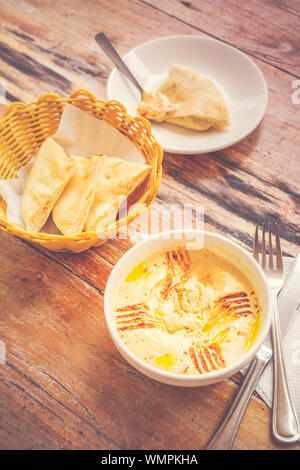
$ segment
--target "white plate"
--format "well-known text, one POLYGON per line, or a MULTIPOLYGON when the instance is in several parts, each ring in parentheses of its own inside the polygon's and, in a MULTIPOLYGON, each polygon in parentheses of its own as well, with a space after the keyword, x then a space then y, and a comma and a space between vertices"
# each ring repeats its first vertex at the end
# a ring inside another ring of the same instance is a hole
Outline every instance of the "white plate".
MULTIPOLYGON (((253 131, 261 120, 265 112, 267 104, 267 86, 262 73, 251 59, 238 50, 226 44, 212 39, 195 36, 169 36, 150 41, 135 48, 125 55, 124 59, 129 68, 147 91, 156 90, 166 78, 170 69, 171 65, 175 63, 188 66, 214 81, 228 105, 230 112, 230 126, 222 131, 212 130, 204 132, 194 131, 170 124, 164 123, 152 123, 153 133, 165 151, 184 154, 190 154, 211 152, 225 148, 241 140, 253 131)), ((108 100, 115 99, 124 104, 130 114, 136 114, 136 106, 140 99, 140 94, 136 89, 117 69, 113 69, 108 79, 107 86, 107 96, 108 100)))

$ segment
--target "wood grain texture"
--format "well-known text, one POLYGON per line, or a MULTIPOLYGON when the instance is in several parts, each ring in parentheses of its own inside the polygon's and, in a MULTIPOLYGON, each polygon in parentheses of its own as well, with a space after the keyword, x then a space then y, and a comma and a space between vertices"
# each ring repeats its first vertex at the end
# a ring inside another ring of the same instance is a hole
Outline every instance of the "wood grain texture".
MULTIPOLYGON (((0 0, 0 78, 6 89, 7 102, 35 100, 41 93, 52 92, 65 96, 81 86, 101 97, 105 96, 105 86, 112 64, 94 42, 94 35, 101 30, 108 35, 122 55, 140 43, 162 35, 193 34, 220 39, 250 54, 265 76, 269 90, 269 105, 262 124, 248 138, 228 149, 211 154, 190 156, 165 154, 163 180, 152 212, 158 219, 160 210, 172 204, 180 208, 182 203, 204 207, 204 229, 226 234, 251 250, 255 222, 279 221, 282 229, 283 252, 295 256, 299 249, 299 148, 300 108, 292 103, 292 83, 299 74, 298 48, 299 44, 299 2, 258 0, 242 9, 237 1, 185 1, 100 0, 32 1, 0 0)), ((112 267, 132 243, 129 239, 115 240, 81 254, 52 253, 0 232, 0 288, 1 308, 0 338, 7 345, 7 365, 0 365, 0 448, 69 449, 195 449, 204 447, 234 396, 237 377, 211 387, 188 390, 161 385, 141 375, 123 360, 111 342, 103 316, 103 292, 112 267)), ((279 449, 270 436, 270 410, 259 398, 253 397, 241 425, 234 449, 279 449)), ((134 223, 146 230, 145 220, 141 219, 134 223)))
POLYGON ((300 34, 297 15, 291 10, 280 8, 280 2, 273 2, 269 4, 260 0, 253 0, 249 2, 242 2, 235 0, 207 2, 196 0, 187 1, 181 0, 167 0, 163 2, 153 0, 146 3, 172 15, 181 21, 193 26, 200 31, 234 46, 255 57, 278 68, 299 77, 300 73, 300 66, 296 59, 299 54, 299 46, 300 34))
MULTIPOLYGON (((213 386, 189 390, 159 384, 147 378, 130 367, 115 349, 105 327, 102 308, 103 298, 102 293, 82 280, 79 276, 68 271, 15 237, 1 233, 0 276, 1 298, 5 299, 2 309, 1 337, 7 344, 7 364, 0 368, 1 421, 0 440, 2 448, 60 448, 77 449, 82 448, 137 449, 195 449, 204 446, 235 392, 235 386, 229 381, 213 386), (30 258, 28 265, 16 270, 19 259, 30 258)), ((237 448, 249 448, 249 438, 253 448, 264 448, 269 435, 269 410, 255 398, 251 403, 241 429, 241 435, 236 442, 237 448), (261 432, 258 439, 256 430, 259 424, 261 432)), ((99 278, 102 278, 101 268, 103 263, 99 263, 99 278)), ((99 284, 100 289, 106 283, 104 278, 99 284)))

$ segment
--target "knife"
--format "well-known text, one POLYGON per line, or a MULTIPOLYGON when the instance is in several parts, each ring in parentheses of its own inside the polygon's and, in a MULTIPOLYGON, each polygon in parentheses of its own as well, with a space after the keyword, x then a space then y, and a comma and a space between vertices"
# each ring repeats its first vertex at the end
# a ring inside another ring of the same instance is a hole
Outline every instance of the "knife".
MULTIPOLYGON (((238 392, 232 404, 216 432, 210 440, 206 447, 206 450, 228 450, 232 448, 239 425, 259 379, 262 373, 272 356, 272 349, 268 346, 271 345, 269 335, 259 350, 251 364, 241 384, 238 392)), ((284 335, 293 319, 300 305, 300 293, 299 289, 300 277, 300 255, 299 253, 294 262, 290 271, 286 277, 283 287, 278 296, 278 308, 280 319, 281 334, 284 335)))

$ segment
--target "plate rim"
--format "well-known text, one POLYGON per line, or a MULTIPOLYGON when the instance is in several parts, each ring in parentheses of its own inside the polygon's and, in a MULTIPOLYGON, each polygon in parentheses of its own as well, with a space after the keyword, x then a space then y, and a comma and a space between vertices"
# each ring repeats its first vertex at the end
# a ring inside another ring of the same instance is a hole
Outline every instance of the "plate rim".
MULTIPOLYGON (((165 152, 183 155, 198 155, 214 152, 228 148, 243 140, 255 130, 261 122, 266 112, 269 96, 267 82, 262 72, 251 57, 241 50, 227 43, 217 39, 209 37, 204 37, 192 34, 190 35, 170 35, 158 37, 142 43, 131 49, 121 58, 125 61, 128 55, 148 45, 166 40, 179 39, 194 39, 200 41, 216 43, 220 44, 225 47, 233 50, 234 52, 243 57, 252 65, 262 81, 263 86, 262 95, 264 102, 261 111, 258 115, 253 126, 232 140, 230 144, 220 144, 220 145, 199 150, 181 150, 163 145, 163 143, 159 142, 165 152)), ((111 91, 111 83, 114 76, 118 71, 116 67, 114 67, 109 74, 106 84, 106 96, 108 100, 112 100, 116 98, 109 98, 109 88, 111 91)), ((151 121, 149 121, 151 126, 152 127, 151 121)))

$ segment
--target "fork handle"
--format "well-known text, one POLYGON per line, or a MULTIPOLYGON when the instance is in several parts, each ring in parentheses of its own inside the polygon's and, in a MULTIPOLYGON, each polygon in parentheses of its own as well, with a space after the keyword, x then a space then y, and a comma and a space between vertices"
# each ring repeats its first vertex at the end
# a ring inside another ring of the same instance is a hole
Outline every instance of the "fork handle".
POLYGON ((214 435, 206 447, 206 450, 229 450, 232 448, 238 428, 250 399, 256 387, 258 381, 266 365, 269 361, 270 357, 262 357, 256 356, 252 362, 247 373, 244 378, 242 383, 236 396, 224 419, 214 435))
POLYGON ((289 390, 281 347, 281 337, 277 304, 277 296, 278 292, 274 292, 273 299, 273 305, 272 334, 274 361, 274 381, 272 427, 272 431, 275 438, 279 441, 286 444, 296 442, 299 440, 300 436, 299 424, 296 412, 293 405, 289 390))

